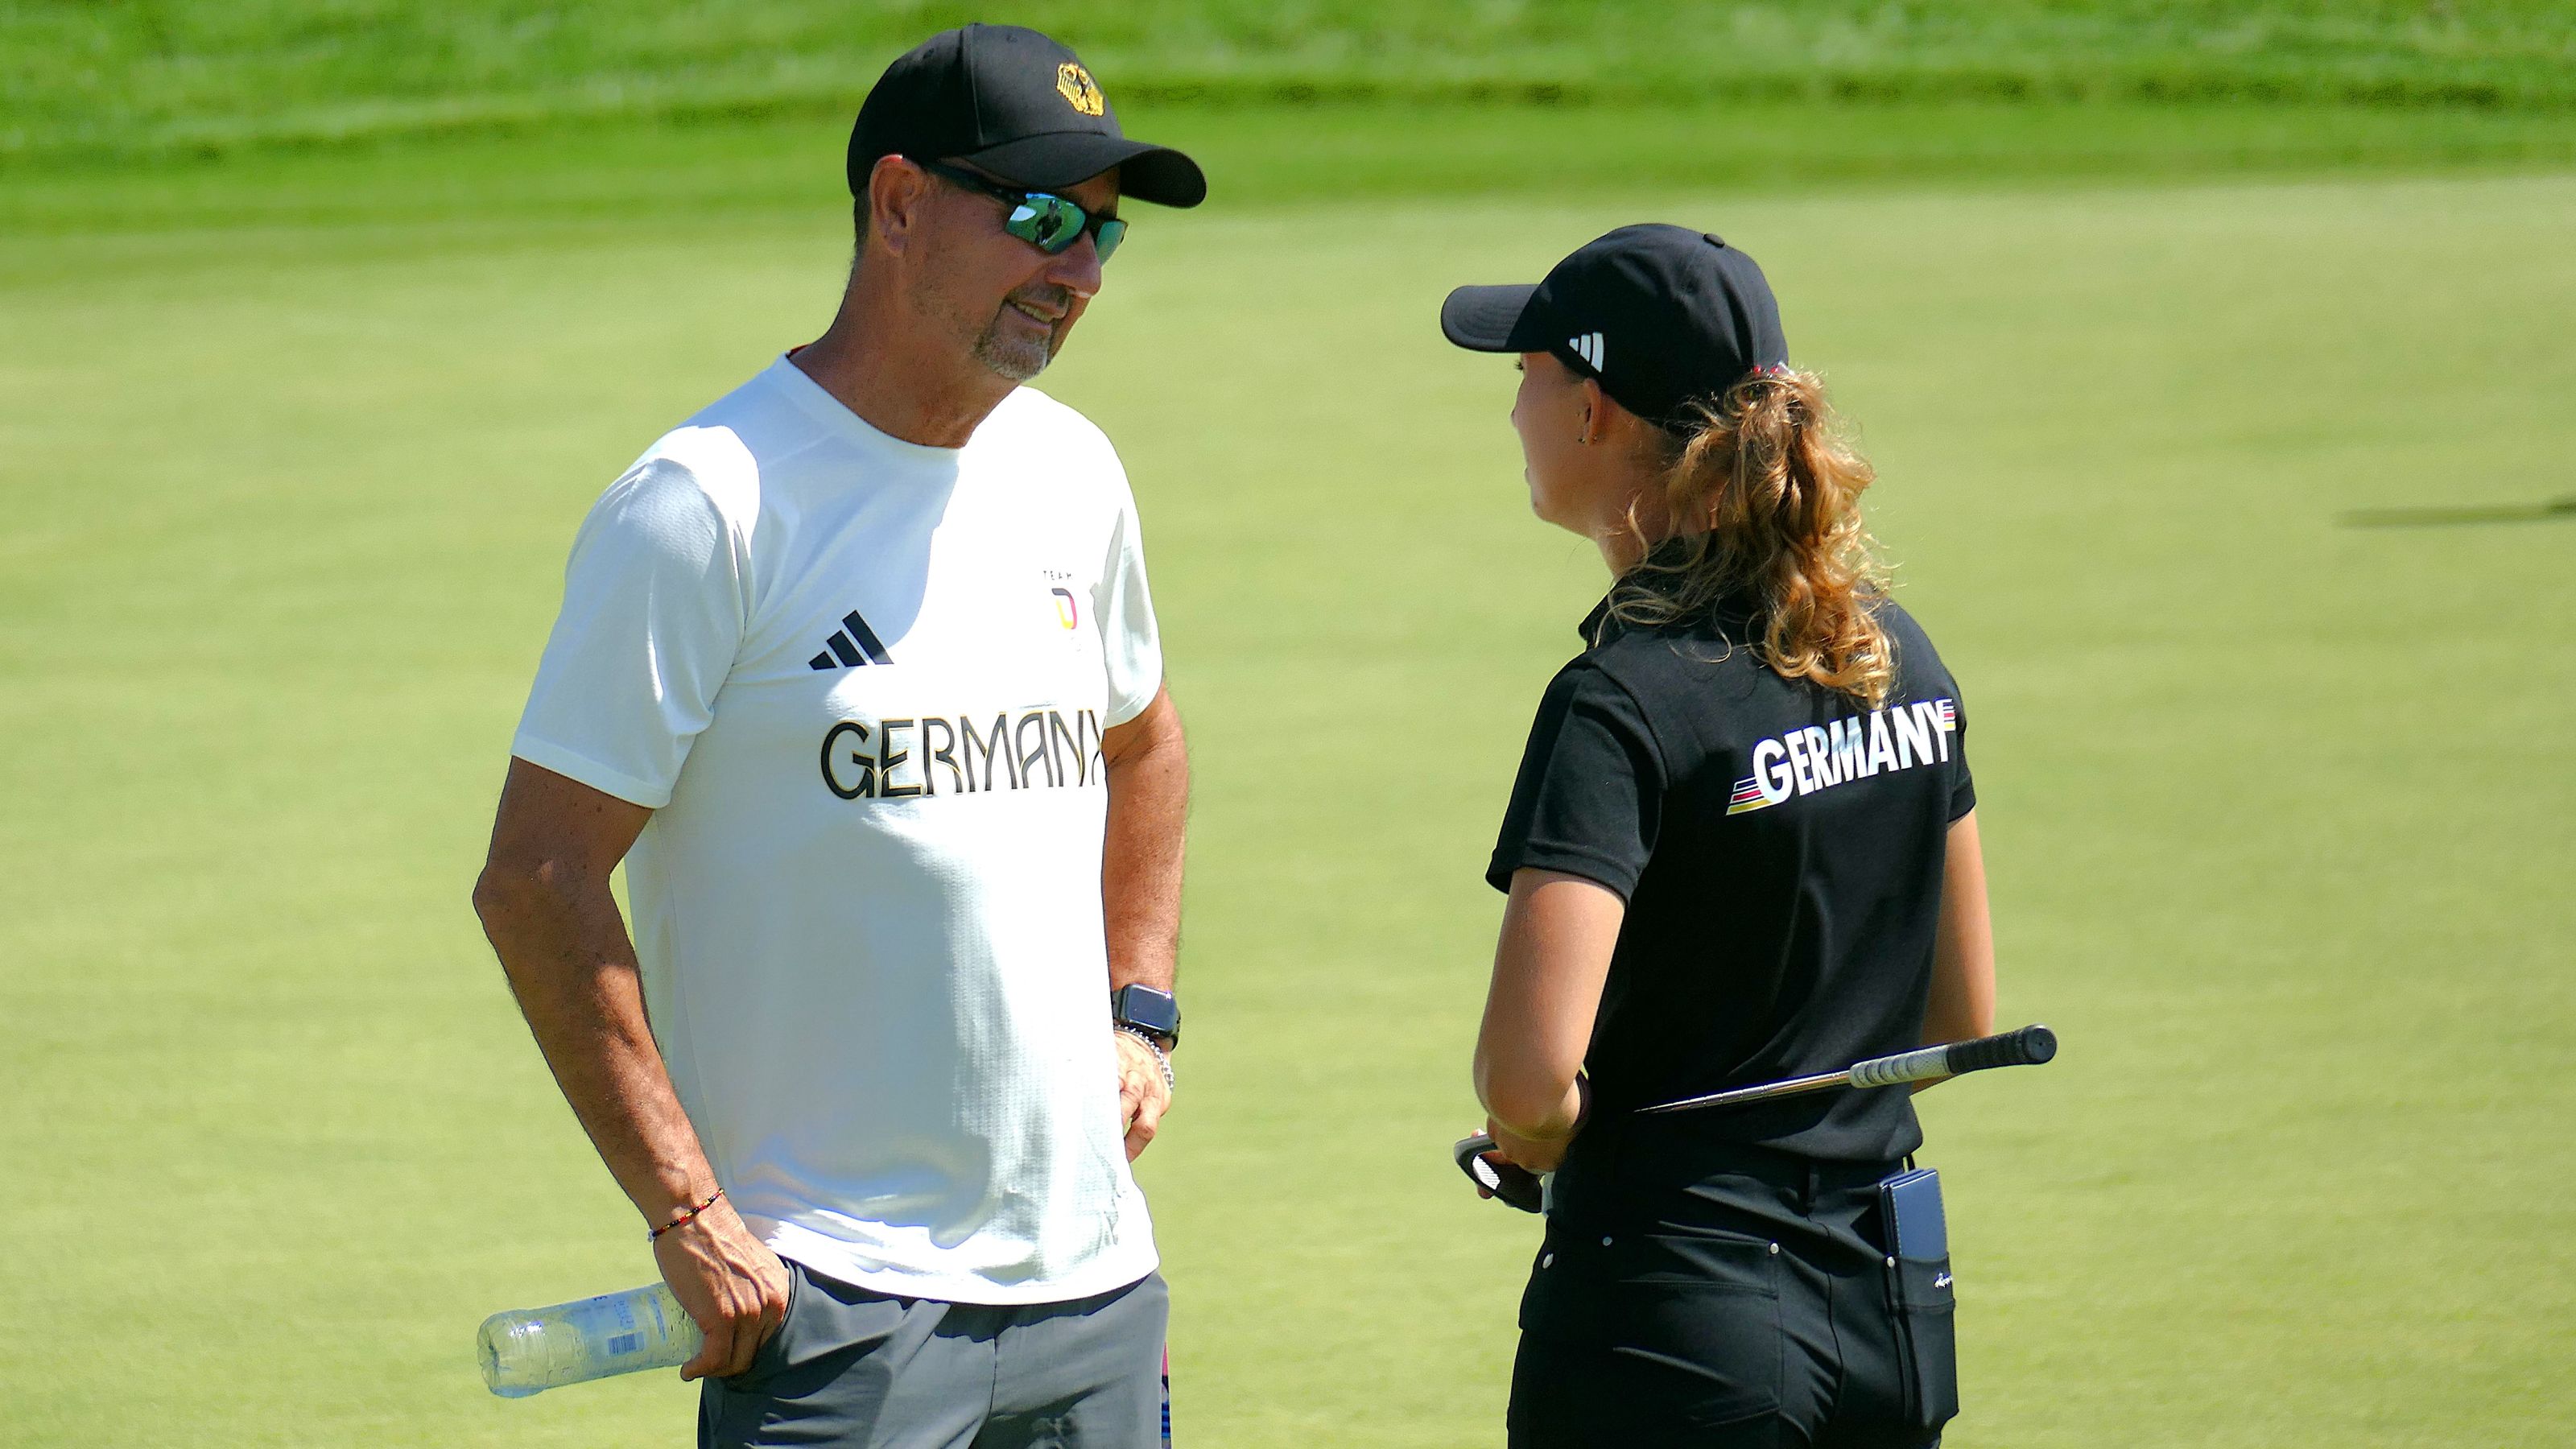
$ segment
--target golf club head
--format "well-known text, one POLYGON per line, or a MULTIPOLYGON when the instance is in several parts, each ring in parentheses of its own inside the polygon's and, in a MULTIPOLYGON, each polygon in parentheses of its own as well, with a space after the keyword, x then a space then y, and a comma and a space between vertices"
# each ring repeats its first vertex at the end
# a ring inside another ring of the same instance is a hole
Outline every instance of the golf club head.
POLYGON ((1457 1141, 1453 1148, 1453 1159, 1471 1181, 1511 1207, 1533 1214, 1543 1211, 1543 1187, 1539 1176, 1510 1163, 1488 1160, 1484 1155, 1495 1151, 1497 1145, 1490 1135, 1478 1133, 1457 1141))

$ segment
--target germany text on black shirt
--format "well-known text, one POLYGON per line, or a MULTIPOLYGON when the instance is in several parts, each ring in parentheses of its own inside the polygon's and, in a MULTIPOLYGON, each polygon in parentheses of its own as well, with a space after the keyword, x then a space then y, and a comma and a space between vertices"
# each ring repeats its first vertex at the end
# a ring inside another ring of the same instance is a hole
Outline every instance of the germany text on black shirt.
POLYGON ((1602 607, 1584 625, 1590 647, 1555 676, 1538 710, 1487 878, 1501 890, 1525 866, 1586 877, 1620 893, 1628 903, 1585 1063, 1595 1091, 1592 1120, 1570 1153, 1559 1188, 1605 1169, 1618 1141, 1646 1150, 1698 1143, 1755 1145, 1827 1160, 1880 1163, 1915 1150, 1922 1138, 1905 1088, 1844 1091, 1734 1108, 1639 1119, 1636 1107, 1756 1082, 1828 1070, 1918 1045, 1930 984, 1947 828, 1974 806, 1960 694, 1919 625, 1893 602, 1876 609, 1895 648, 1897 681, 1879 709, 1805 680, 1783 679, 1759 658, 1760 625, 1739 608, 1657 628, 1623 626, 1602 607))

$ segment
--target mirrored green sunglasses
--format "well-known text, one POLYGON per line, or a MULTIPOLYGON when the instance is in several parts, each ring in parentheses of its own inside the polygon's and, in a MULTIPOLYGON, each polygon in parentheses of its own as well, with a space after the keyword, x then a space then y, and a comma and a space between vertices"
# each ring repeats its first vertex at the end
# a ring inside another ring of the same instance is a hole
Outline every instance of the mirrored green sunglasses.
POLYGON ((1098 258, 1105 263, 1121 244, 1128 224, 1120 218, 1092 215, 1074 201, 1057 194, 1006 187, 977 174, 938 162, 922 162, 924 169, 967 189, 978 191, 1011 204, 1002 229, 1053 256, 1069 249, 1086 231, 1092 235, 1098 258))

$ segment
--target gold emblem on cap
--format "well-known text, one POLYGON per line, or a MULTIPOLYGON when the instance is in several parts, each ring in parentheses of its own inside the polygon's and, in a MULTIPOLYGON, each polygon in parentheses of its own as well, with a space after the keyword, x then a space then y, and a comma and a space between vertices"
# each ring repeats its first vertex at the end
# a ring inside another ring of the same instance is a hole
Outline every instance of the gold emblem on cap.
POLYGON ((1095 81, 1079 63, 1065 62, 1058 67, 1057 88, 1076 112, 1097 118, 1105 113, 1105 100, 1095 81))

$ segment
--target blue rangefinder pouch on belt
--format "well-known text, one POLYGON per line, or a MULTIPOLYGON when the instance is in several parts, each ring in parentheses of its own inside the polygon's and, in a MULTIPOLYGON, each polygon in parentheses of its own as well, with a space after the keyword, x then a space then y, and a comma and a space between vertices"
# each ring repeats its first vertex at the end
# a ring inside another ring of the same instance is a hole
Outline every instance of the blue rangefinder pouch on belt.
POLYGON ((1880 1209, 1888 1250, 1899 1258, 1946 1259, 1948 1255, 1945 1218, 1937 1169, 1909 1169, 1883 1180, 1879 1185, 1880 1209))
POLYGON ((1907 1417, 1919 1428, 1938 1428, 1958 1412, 1953 1289, 1944 1211, 1937 1169, 1908 1169, 1880 1181, 1878 1197, 1881 1230, 1886 1250, 1886 1291, 1900 1341, 1907 1417))

